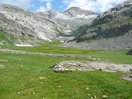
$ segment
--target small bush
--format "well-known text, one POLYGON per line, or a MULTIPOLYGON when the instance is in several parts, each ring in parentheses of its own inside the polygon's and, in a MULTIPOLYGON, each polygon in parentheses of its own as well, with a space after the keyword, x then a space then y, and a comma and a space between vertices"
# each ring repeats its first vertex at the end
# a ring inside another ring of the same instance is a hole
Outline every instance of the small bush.
POLYGON ((129 50, 127 53, 127 55, 132 55, 132 50, 129 50))

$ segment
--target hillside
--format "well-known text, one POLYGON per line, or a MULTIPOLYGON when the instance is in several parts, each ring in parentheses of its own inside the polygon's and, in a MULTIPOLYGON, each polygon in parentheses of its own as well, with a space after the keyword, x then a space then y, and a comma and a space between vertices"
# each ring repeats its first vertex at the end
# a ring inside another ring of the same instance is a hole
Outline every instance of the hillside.
POLYGON ((0 7, 0 27, 6 30, 6 34, 7 33, 11 35, 20 40, 21 41, 16 43, 20 43, 22 42, 20 38, 28 38, 42 40, 53 41, 51 40, 56 39, 57 31, 54 30, 57 28, 57 24, 53 22, 50 20, 43 18, 40 17, 32 12, 16 6, 12 5, 1 4, 0 7))
MULTIPOLYGON (((96 13, 90 10, 86 10, 81 8, 90 8, 91 3, 95 5, 98 9, 99 4, 96 3, 99 1, 103 7, 109 5, 113 5, 114 2, 122 1, 120 0, 113 0, 109 1, 104 0, 0 0, 0 95, 0 99, 132 99, 132 1, 129 0, 101 14, 96 13), (14 5, 8 5, 10 4, 14 4, 22 6, 30 10, 27 10, 22 8, 14 5), (70 7, 77 4, 78 7, 70 7), (106 3, 113 2, 112 4, 104 4, 106 3), (36 11, 43 11, 41 12, 34 12, 36 11), (1 4, 1 3, 7 3, 8 4, 1 4), (64 11, 66 8, 70 8, 68 9, 64 11), (64 12, 56 12, 58 11, 62 11, 64 12), (53 10, 48 10, 52 8, 53 10)), ((92 9, 95 11, 95 8, 92 9)))
POLYGON ((90 43, 87 43, 88 48, 107 49, 107 47, 111 49, 121 49, 132 48, 132 43, 131 45, 132 39, 132 13, 132 1, 130 0, 129 0, 125 2, 121 4, 120 4, 113 8, 107 11, 100 15, 92 21, 90 25, 86 25, 81 27, 78 29, 78 33, 81 33, 74 39, 78 42, 86 41, 90 43), (109 45, 109 46, 106 45, 110 44, 109 45), (129 38, 131 39, 126 39, 129 38), (100 48, 99 46, 100 44, 100 48), (104 40, 106 41, 103 41, 104 40), (92 41, 94 42, 91 42, 92 41), (125 41, 127 42, 124 42, 125 41))
POLYGON ((84 10, 80 8, 71 8, 61 13, 56 12, 52 10, 50 11, 38 13, 35 13, 19 7, 17 6, 5 4, 1 4, 0 7, 0 27, 6 31, 5 33, 9 34, 9 35, 13 36, 14 40, 13 38, 12 43, 28 43, 33 45, 42 40, 51 41, 59 40, 62 41, 68 40, 74 38, 71 36, 75 36, 77 34, 72 34, 72 32, 80 26, 91 22, 91 18, 92 19, 97 16, 97 14, 91 11, 84 10), (72 15, 72 16, 69 15, 73 14, 72 15))

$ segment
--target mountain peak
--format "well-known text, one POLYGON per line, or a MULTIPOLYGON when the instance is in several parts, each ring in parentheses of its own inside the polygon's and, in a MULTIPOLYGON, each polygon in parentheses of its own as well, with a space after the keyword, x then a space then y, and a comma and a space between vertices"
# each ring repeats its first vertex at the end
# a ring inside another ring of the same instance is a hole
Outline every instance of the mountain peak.
POLYGON ((88 11, 90 10, 83 9, 79 7, 72 7, 64 11, 64 12, 77 11, 88 11))
POLYGON ((83 8, 78 7, 72 7, 66 10, 79 10, 83 8))
POLYGON ((79 15, 86 15, 84 16, 92 15, 96 15, 98 14, 90 10, 86 10, 79 7, 72 7, 63 12, 65 14, 72 17, 79 15))

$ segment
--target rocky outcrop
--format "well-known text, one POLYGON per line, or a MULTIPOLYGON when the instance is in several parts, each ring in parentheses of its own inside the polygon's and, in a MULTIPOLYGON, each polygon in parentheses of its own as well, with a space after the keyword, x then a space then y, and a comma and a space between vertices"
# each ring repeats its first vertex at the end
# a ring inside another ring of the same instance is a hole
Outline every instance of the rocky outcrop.
POLYGON ((131 63, 130 65, 128 64, 115 64, 111 63, 97 62, 93 62, 87 61, 83 62, 77 61, 63 61, 65 62, 61 62, 50 67, 51 68, 52 68, 56 71, 63 71, 61 72, 66 71, 95 71, 97 70, 105 72, 124 72, 131 73, 132 67, 131 63))

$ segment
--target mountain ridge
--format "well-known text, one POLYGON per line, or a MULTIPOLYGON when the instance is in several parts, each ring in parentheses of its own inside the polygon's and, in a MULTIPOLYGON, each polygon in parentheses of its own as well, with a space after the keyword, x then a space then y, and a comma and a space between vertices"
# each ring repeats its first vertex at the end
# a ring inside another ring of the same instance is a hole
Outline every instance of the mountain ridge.
POLYGON ((74 43, 70 45, 73 46, 75 45, 77 48, 77 46, 81 48, 84 47, 84 48, 99 49, 128 49, 132 48, 132 34, 131 36, 132 32, 132 2, 131 0, 127 0, 129 1, 126 1, 109 10, 98 16, 88 25, 81 26, 77 31, 78 31, 78 35, 76 37, 73 41, 82 42, 85 42, 85 44, 84 46, 81 46, 82 43, 80 45, 78 44, 74 44, 74 43), (85 40, 86 41, 88 42, 86 44, 85 40), (127 39, 128 38, 130 39, 127 39))
MULTIPOLYGON (((12 41, 14 44, 18 43, 22 43, 26 41, 26 43, 30 43, 35 42, 39 43, 45 40, 48 41, 59 41, 63 42, 72 41, 81 42, 80 44, 86 43, 83 47, 77 44, 78 47, 81 48, 86 47, 84 48, 105 49, 123 49, 132 48, 131 42, 132 42, 131 38, 132 30, 132 1, 128 0, 120 4, 101 14, 96 13, 90 10, 85 10, 78 7, 74 7, 67 9, 67 10, 60 13, 53 10, 48 11, 44 12, 34 13, 25 9, 23 9, 19 7, 11 5, 0 5, 0 27, 1 29, 5 29, 7 34, 11 35, 11 37, 8 36, 8 41, 12 41), (14 38, 16 39, 18 40, 14 41, 14 38), (13 34, 13 38, 12 40, 12 36, 13 34), (108 44, 109 46, 106 45, 108 44)), ((69 44, 74 48, 74 44, 69 44)))

